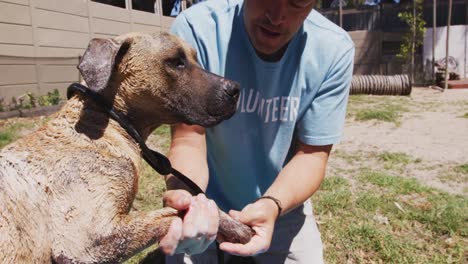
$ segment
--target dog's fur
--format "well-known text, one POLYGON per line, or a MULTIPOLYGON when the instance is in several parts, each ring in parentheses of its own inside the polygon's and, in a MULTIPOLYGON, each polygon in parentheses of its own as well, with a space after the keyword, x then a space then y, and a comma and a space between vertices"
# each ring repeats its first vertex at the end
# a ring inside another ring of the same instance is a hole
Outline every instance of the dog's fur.
MULTIPOLYGON (((175 210, 167 208, 146 213, 128 214, 137 191, 138 174, 141 168, 140 149, 133 139, 92 100, 77 94, 70 99, 58 113, 44 126, 33 133, 5 147, 0 153, 0 263, 45 263, 53 261, 59 263, 110 263, 122 261, 161 238, 165 234, 172 219, 178 216, 175 210)), ((212 126, 231 116, 235 111, 239 88, 237 84, 203 71, 197 64, 195 51, 177 37, 164 33, 152 35, 133 33, 109 40, 95 39, 91 41, 80 63, 79 68, 89 88, 99 93, 112 102, 115 108, 125 114, 145 139, 157 127, 162 124, 185 123, 212 126)))

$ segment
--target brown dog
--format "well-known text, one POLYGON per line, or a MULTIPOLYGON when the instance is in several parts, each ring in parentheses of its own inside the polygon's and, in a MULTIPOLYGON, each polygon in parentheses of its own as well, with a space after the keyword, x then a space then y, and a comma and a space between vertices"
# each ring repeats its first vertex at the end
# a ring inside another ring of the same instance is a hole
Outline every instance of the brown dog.
MULTIPOLYGON (((122 261, 158 240, 166 233, 170 222, 178 214, 175 210, 167 208, 146 213, 128 214, 137 191, 138 174, 141 168, 140 149, 133 139, 93 101, 78 94, 71 98, 59 112, 44 127, 4 148, 0 153, 0 263, 44 263, 53 261, 60 263, 110 263, 122 261)), ((212 126, 234 115, 239 92, 238 84, 206 72, 197 65, 195 51, 177 37, 164 33, 157 35, 135 34, 125 35, 112 40, 92 39, 80 63, 79 68, 88 86, 112 102, 114 107, 126 115, 145 140, 160 124, 185 123, 212 126)))

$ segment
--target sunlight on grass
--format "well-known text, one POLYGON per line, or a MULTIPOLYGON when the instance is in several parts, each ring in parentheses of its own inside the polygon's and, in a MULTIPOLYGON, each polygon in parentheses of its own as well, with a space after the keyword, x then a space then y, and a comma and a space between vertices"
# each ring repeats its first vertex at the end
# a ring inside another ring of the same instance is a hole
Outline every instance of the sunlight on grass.
POLYGON ((377 159, 383 163, 385 169, 401 169, 405 167, 407 165, 411 163, 421 163, 422 159, 419 158, 415 159, 411 157, 411 156, 401 152, 384 152, 377 155, 377 159))
POLYGON ((436 193, 428 197, 429 206, 425 208, 421 208, 413 210, 409 213, 409 219, 416 220, 422 223, 427 224, 430 229, 440 235, 448 235, 452 236, 457 235, 467 238, 468 234, 468 227, 466 223, 468 216, 468 200, 466 197, 451 195, 444 193, 436 193))
POLYGON ((458 173, 468 174, 468 163, 467 163, 460 165, 455 168, 455 171, 460 172, 458 173))
POLYGON ((348 117, 353 117, 357 121, 363 121, 374 120, 386 122, 390 122, 398 124, 399 119, 403 113, 409 111, 406 106, 412 101, 407 97, 394 97, 388 96, 384 97, 380 96, 364 95, 351 95, 349 98, 349 102, 347 114, 348 117))
POLYGON ((330 176, 325 178, 320 187, 321 190, 327 190, 332 191, 337 189, 340 188, 348 187, 348 181, 345 179, 341 177, 335 176, 330 176))
POLYGON ((443 171, 443 172, 438 175, 438 179, 442 181, 442 182, 451 183, 464 183, 468 182, 468 163, 466 163, 456 166, 455 166, 451 169, 443 171))
POLYGON ((159 127, 151 134, 153 134, 158 136, 169 137, 170 135, 170 126, 168 125, 163 125, 159 127))
POLYGON ((468 201, 466 197, 448 194, 423 185, 414 179, 393 176, 377 171, 367 169, 355 170, 354 176, 359 180, 355 187, 351 187, 348 180, 337 176, 327 177, 319 190, 312 198, 317 219, 325 247, 324 254, 327 263, 463 263, 468 245, 467 238, 468 234, 466 222, 468 218, 468 201))
POLYGON ((370 258, 376 258, 381 260, 385 263, 415 263, 418 257, 411 253, 412 246, 409 241, 402 241, 386 230, 377 225, 369 223, 365 223, 363 224, 354 224, 349 226, 347 230, 347 235, 351 237, 351 249, 357 250, 357 257, 363 261, 370 258))
POLYGON ((388 122, 396 122, 399 117, 399 116, 398 112, 389 110, 383 110, 365 109, 361 109, 363 110, 358 110, 355 117, 355 120, 359 121, 376 120, 388 122))
POLYGON ((20 137, 20 133, 22 129, 28 129, 34 127, 34 123, 28 122, 22 123, 24 122, 17 122, 5 126, 0 128, 0 148, 2 148, 20 137))
POLYGON ((170 146, 171 141, 170 140, 170 126, 166 125, 162 125, 155 130, 150 137, 154 138, 155 142, 158 146, 158 149, 163 152, 166 153, 168 150, 170 146))
POLYGON ((368 182, 381 187, 387 188, 387 189, 399 194, 418 193, 430 192, 431 189, 422 185, 418 183, 416 179, 412 178, 406 178, 398 176, 394 176, 379 172, 365 169, 361 174, 358 178, 361 181, 368 182))
POLYGON ((375 211, 384 203, 383 198, 379 195, 371 191, 365 191, 367 192, 362 192, 358 194, 358 196, 356 200, 356 205, 360 208, 371 211, 375 211))
POLYGON ((382 161, 394 164, 403 163, 401 164, 406 164, 410 163, 411 159, 410 156, 404 153, 400 152, 384 152, 378 155, 378 159, 382 161))

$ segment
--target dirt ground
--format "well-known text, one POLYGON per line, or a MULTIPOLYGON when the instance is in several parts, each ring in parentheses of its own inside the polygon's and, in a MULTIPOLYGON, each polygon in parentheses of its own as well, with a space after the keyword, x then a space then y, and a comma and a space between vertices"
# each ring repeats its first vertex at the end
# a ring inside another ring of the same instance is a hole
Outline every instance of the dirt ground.
MULTIPOLYGON (((358 168, 364 166, 371 168, 381 166, 378 159, 372 159, 372 155, 385 152, 404 153, 416 161, 411 163, 400 171, 401 176, 415 177, 423 183, 452 193, 466 195, 468 190, 468 181, 466 175, 453 173, 455 167, 468 163, 468 89, 462 89, 448 90, 444 92, 429 88, 413 88, 411 96, 404 101, 407 112, 403 112, 398 124, 373 120, 357 122, 351 118, 347 118, 344 131, 344 136, 341 143, 334 148, 334 153, 346 153, 347 160, 340 155, 330 158, 331 170, 358 168), (363 157, 354 162, 349 162, 349 155, 355 155, 363 157)), ((396 96, 394 100, 400 100, 396 96)))

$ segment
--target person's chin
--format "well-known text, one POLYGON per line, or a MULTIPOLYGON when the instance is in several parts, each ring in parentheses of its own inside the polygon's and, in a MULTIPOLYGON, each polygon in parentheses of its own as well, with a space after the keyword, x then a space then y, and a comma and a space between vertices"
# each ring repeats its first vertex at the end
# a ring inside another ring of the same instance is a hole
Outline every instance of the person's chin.
POLYGON ((273 54, 279 50, 281 46, 281 45, 278 44, 280 43, 279 39, 275 40, 267 39, 263 38, 259 37, 261 38, 257 38, 256 45, 254 45, 256 50, 261 53, 265 55, 273 54))

